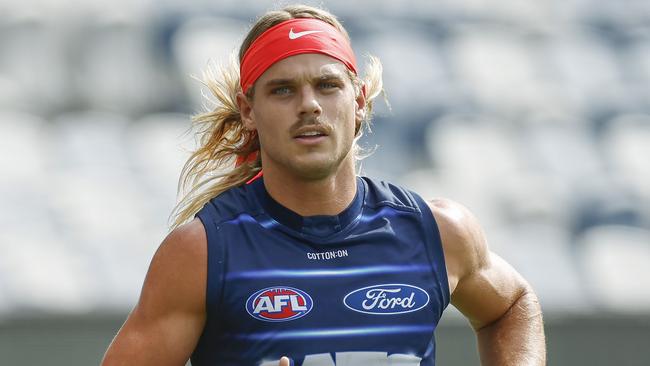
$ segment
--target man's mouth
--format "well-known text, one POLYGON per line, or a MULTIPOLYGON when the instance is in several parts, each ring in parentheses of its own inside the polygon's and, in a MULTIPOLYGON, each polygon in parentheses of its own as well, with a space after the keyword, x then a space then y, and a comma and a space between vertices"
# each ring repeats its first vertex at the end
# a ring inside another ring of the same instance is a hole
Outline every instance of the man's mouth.
POLYGON ((313 145, 318 144, 325 140, 328 136, 328 130, 323 126, 306 126, 299 129, 294 136, 294 141, 304 145, 313 145))
POLYGON ((315 131, 308 131, 310 132, 305 132, 295 137, 298 138, 306 138, 322 136, 327 136, 327 135, 321 132, 315 131))
POLYGON ((300 128, 296 131, 294 135, 294 139, 305 140, 309 141, 318 139, 323 138, 329 135, 329 130, 323 125, 308 125, 300 128))

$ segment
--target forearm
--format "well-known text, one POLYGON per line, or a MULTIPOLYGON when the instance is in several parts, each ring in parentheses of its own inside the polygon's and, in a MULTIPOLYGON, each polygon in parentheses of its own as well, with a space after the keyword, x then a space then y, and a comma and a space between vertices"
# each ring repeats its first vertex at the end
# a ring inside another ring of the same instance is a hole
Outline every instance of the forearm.
POLYGON ((546 364, 546 349, 541 308, 535 294, 531 291, 523 293, 505 314, 496 321, 476 331, 481 362, 485 366, 497 365, 502 366, 537 366, 546 364))

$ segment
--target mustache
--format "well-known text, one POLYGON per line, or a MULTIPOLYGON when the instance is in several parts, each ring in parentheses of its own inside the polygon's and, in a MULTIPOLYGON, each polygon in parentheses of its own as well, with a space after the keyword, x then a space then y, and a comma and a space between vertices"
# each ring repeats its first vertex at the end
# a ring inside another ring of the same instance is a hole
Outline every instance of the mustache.
POLYGON ((291 126, 291 133, 296 133, 300 129, 307 126, 317 126, 323 129, 329 134, 332 130, 332 126, 324 121, 320 118, 311 116, 312 117, 307 117, 300 119, 291 126))

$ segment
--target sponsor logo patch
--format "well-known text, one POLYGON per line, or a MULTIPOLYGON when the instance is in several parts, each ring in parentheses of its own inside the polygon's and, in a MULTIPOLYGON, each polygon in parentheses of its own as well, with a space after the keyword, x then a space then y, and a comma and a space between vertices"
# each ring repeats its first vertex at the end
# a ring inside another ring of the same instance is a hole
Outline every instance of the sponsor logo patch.
POLYGON ((312 310, 313 306, 313 302, 310 296, 304 291, 290 287, 277 286, 263 289, 256 292, 249 297, 246 303, 246 311, 253 317, 259 320, 273 322, 280 322, 294 320, 304 316, 312 310))
POLYGON ((352 291, 345 296, 343 300, 345 306, 354 311, 368 314, 383 315, 390 315, 407 313, 416 311, 422 309, 428 304, 430 299, 428 293, 419 287, 405 284, 380 284, 366 287, 352 291))

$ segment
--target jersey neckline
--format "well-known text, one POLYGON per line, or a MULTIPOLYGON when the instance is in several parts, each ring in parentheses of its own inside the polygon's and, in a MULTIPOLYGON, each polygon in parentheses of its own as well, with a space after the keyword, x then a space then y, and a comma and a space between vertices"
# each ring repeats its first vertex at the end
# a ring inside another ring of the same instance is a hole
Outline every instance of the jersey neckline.
POLYGON ((258 200, 263 208, 270 217, 279 223, 291 229, 304 234, 321 237, 326 237, 341 231, 347 227, 360 215, 365 197, 365 186, 361 177, 356 176, 357 188, 354 198, 351 203, 343 211, 336 215, 325 215, 303 216, 289 209, 273 199, 264 186, 264 179, 263 176, 250 183, 258 200))

